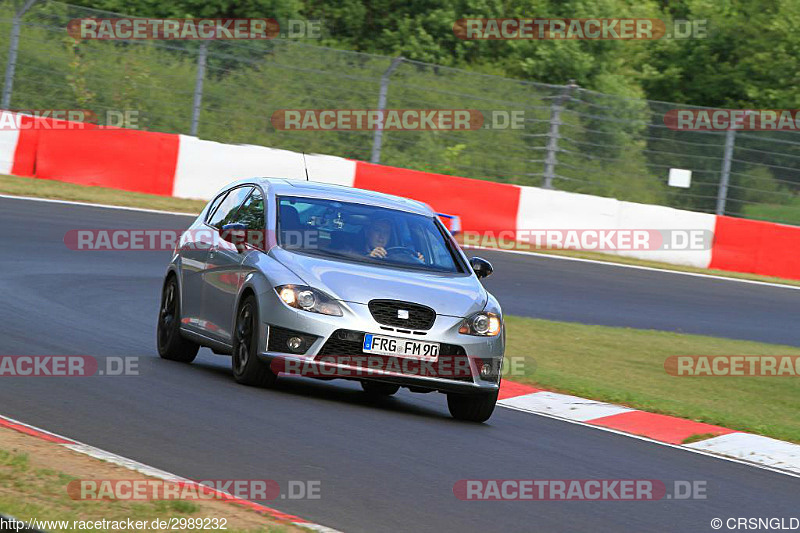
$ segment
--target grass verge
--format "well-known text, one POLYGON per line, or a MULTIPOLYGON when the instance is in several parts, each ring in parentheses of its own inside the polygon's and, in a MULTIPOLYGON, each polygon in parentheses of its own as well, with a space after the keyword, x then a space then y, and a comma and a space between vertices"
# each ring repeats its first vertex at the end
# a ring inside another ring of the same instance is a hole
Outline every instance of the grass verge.
POLYGON ((507 357, 524 357, 523 370, 517 375, 505 375, 510 379, 535 385, 551 390, 628 406, 647 411, 671 415, 800 443, 800 376, 751 377, 715 376, 678 377, 667 374, 664 367, 665 360, 671 355, 800 355, 800 349, 786 346, 667 332, 598 326, 507 316, 507 357))
POLYGON ((800 225, 800 199, 792 194, 791 200, 784 204, 748 204, 743 206, 743 215, 749 218, 775 222, 785 224, 800 225))
POLYGON ((16 196, 23 196, 119 206, 188 213, 195 214, 200 212, 205 205, 204 201, 181 199, 164 196, 123 191, 108 188, 78 185, 50 180, 26 178, 0 175, 0 194, 16 196))
MULTIPOLYGON (((96 501, 72 500, 68 494, 67 487, 70 482, 81 479, 114 479, 125 480, 148 479, 144 476, 119 466, 82 455, 58 445, 0 427, 0 511, 22 521, 32 520, 68 521, 69 528, 50 523, 49 531, 73 531, 74 521, 128 521, 147 521, 149 525, 155 519, 185 518, 190 519, 208 518, 227 519, 227 532, 295 532, 306 531, 289 524, 282 524, 248 509, 219 501, 198 500, 156 501, 96 501)), ((147 527, 144 531, 161 531, 147 527)))

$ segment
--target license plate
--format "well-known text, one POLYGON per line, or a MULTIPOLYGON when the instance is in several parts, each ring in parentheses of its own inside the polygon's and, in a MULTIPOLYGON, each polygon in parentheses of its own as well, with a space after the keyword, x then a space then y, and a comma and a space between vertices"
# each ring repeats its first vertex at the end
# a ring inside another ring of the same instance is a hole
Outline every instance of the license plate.
POLYGON ((389 355, 422 359, 437 359, 440 347, 439 343, 424 342, 401 338, 388 337, 370 334, 366 334, 364 339, 363 348, 363 352, 380 355, 389 355))

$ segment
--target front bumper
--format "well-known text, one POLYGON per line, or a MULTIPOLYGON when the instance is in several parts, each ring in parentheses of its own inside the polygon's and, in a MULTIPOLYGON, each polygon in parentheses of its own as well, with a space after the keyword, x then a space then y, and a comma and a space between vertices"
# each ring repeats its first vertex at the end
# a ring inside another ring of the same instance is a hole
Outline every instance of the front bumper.
POLYGON ((373 380, 398 384, 414 390, 467 393, 498 391, 504 352, 504 335, 481 337, 462 334, 457 332, 464 318, 441 315, 437 315, 432 327, 424 332, 404 330, 379 324, 372 316, 367 305, 340 301, 344 316, 337 317, 297 310, 286 306, 273 292, 259 295, 262 321, 260 334, 259 357, 271 364, 275 371, 286 367, 310 369, 309 376, 324 379, 373 380), (376 367, 363 361, 368 355, 361 352, 359 339, 348 343, 336 342, 342 330, 359 335, 362 341, 365 332, 415 341, 436 342, 442 344, 442 351, 438 359, 439 365, 430 361, 437 370, 432 374, 418 366, 406 364, 415 360, 401 357, 391 358, 398 361, 376 367), (268 349, 271 331, 283 328, 316 337, 303 353, 289 353, 289 348, 279 351, 268 349), (483 378, 480 370, 485 363, 495 370, 483 378), (438 370, 453 368, 452 372, 438 370), (447 366, 449 360, 453 366, 447 366))

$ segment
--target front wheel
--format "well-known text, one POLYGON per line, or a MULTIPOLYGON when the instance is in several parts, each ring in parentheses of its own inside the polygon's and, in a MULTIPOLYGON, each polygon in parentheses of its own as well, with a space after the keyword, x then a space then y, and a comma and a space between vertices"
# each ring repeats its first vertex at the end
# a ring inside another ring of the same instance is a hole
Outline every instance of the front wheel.
POLYGON ((180 332, 181 313, 180 304, 180 297, 177 279, 174 275, 170 275, 163 288, 157 328, 157 346, 160 357, 169 360, 190 363, 195 359, 200 346, 184 338, 180 332))
POLYGON ((498 396, 498 391, 493 393, 471 394, 465 394, 449 393, 447 396, 448 407, 451 414, 455 419, 474 422, 483 422, 489 419, 492 414, 496 404, 498 396))
POLYGON ((272 386, 278 378, 271 370, 269 365, 258 358, 259 326, 258 310, 255 298, 251 295, 245 298, 240 305, 235 326, 232 359, 232 367, 234 379, 241 384, 256 386, 272 386))

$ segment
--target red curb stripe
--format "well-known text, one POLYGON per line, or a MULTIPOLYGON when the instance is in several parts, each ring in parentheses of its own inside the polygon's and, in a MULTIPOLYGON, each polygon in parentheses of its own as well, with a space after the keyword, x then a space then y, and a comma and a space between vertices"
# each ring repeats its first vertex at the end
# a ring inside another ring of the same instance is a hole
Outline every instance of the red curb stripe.
POLYGON ((682 444, 684 439, 694 434, 714 434, 715 436, 733 433, 737 431, 726 428, 665 415, 638 411, 632 411, 586 421, 590 424, 610 428, 672 444, 682 444))
POLYGON ((244 500, 230 502, 238 505, 249 508, 256 512, 268 515, 277 520, 299 524, 311 524, 311 522, 296 516, 284 513, 257 503, 244 500))
MULTIPOLYGON (((213 492, 220 500, 241 506, 282 521, 303 524, 312 524, 309 521, 248 500, 243 500, 194 482, 189 483, 195 485, 209 492, 213 492)), ((58 444, 67 444, 71 445, 80 444, 75 441, 63 438, 27 425, 10 420, 0 416, 0 427, 4 427, 50 442, 58 444)))
POLYGON ((233 504, 248 508, 252 510, 269 516, 278 520, 295 523, 302 523, 307 524, 311 522, 296 516, 285 513, 251 501, 238 498, 220 491, 195 482, 190 482, 186 484, 195 486, 203 491, 207 493, 211 493, 220 500, 233 504))
POLYGON ((501 381, 498 400, 501 400, 543 391, 529 385, 514 382, 505 379, 501 381))
POLYGON ((0 426, 10 429, 50 442, 61 444, 78 444, 74 441, 68 440, 23 424, 12 421, 3 417, 0 417, 0 426))

